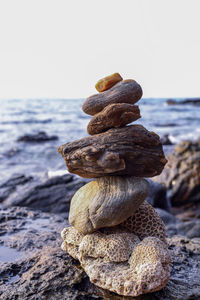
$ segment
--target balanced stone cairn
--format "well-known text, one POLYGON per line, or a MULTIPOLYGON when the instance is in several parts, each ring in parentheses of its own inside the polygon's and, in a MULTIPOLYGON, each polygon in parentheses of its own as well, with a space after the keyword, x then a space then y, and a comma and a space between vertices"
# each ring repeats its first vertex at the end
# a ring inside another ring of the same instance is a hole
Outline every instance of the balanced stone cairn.
POLYGON ((88 178, 96 178, 78 190, 72 198, 69 215, 70 226, 64 229, 61 234, 63 239, 62 249, 66 251, 74 258, 78 260, 89 277, 91 282, 100 287, 124 296, 137 296, 142 294, 160 290, 166 285, 170 277, 171 261, 166 240, 164 224, 152 206, 145 201, 148 191, 148 182, 142 177, 153 177, 161 173, 167 161, 165 158, 159 136, 153 132, 150 132, 141 125, 126 125, 140 118, 140 108, 135 104, 142 96, 142 90, 139 84, 133 80, 123 80, 120 74, 116 73, 99 81, 95 86, 99 93, 86 99, 82 107, 84 112, 93 116, 88 125, 87 130, 90 136, 59 146, 58 151, 65 159, 69 172, 88 178))

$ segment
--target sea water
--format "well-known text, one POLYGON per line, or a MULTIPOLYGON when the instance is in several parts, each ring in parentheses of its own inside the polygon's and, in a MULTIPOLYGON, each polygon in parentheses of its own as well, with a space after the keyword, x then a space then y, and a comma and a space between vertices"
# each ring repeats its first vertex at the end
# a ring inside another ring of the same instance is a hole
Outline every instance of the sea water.
MULTIPOLYGON (((41 174, 47 172, 50 174, 61 173, 66 169, 64 161, 57 152, 57 147, 60 145, 88 135, 86 129, 88 123, 91 117, 82 112, 81 107, 84 99, 13 99, 9 100, 0 100, 0 181, 10 176, 15 173, 26 174, 41 174), (42 143, 37 143, 17 142, 18 138, 26 134, 34 134, 40 131, 44 131, 49 135, 57 135, 59 139, 42 143)), ((168 134, 173 143, 177 143, 183 140, 194 140, 200 138, 200 106, 188 105, 167 105, 166 99, 149 99, 141 99, 139 103, 142 118, 133 123, 136 124, 142 124, 149 130, 155 132, 161 136, 168 134)))

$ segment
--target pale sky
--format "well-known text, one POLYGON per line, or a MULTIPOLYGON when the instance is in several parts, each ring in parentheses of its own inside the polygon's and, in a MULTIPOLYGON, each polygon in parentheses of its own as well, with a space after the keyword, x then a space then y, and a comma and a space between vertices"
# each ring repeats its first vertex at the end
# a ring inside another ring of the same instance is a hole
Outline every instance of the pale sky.
POLYGON ((0 98, 83 98, 95 93, 94 85, 98 79, 118 71, 124 78, 133 78, 141 84, 144 92, 144 97, 200 97, 200 0, 48 0, 0 0, 0 98))

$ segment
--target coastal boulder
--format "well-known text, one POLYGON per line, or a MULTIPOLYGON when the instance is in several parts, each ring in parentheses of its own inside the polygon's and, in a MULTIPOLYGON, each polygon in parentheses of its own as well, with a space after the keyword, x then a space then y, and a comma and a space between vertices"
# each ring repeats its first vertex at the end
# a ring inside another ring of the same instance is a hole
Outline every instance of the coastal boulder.
POLYGON ((157 181, 163 183, 166 187, 168 192, 167 195, 173 206, 177 206, 184 205, 190 203, 200 203, 200 141, 193 142, 191 141, 183 141, 174 147, 174 152, 168 156, 168 162, 162 174, 154 179, 157 181))
POLYGON ((1 183, 0 184, 0 201, 2 206, 6 207, 17 206, 24 207, 28 207, 36 210, 39 209, 44 212, 49 212, 59 214, 64 214, 68 217, 69 208, 71 199, 77 190, 89 181, 88 179, 79 178, 76 176, 70 174, 66 174, 61 176, 57 176, 50 178, 46 176, 43 178, 39 178, 30 176, 28 177, 22 174, 15 174, 10 178, 1 183))
POLYGON ((160 174, 162 171, 167 161, 165 158, 159 136, 152 132, 150 132, 141 125, 131 125, 126 127, 111 129, 103 133, 83 138, 63 145, 58 148, 58 152, 62 155, 66 162, 69 172, 77 174, 80 176, 88 178, 93 178, 111 175, 126 175, 138 177, 152 177, 160 174))
POLYGON ((37 143, 40 143, 54 140, 58 140, 58 136, 52 135, 54 136, 48 136, 45 131, 41 131, 35 134, 27 134, 22 136, 17 139, 18 142, 37 143))

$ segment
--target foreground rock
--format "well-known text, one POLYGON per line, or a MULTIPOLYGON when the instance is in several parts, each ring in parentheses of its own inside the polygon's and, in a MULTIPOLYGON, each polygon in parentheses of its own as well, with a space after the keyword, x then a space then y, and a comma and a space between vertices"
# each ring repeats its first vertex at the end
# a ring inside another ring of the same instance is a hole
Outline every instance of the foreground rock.
POLYGON ((70 224, 76 228, 80 232, 84 234, 90 233, 100 228, 114 226, 119 224, 135 213, 138 208, 148 194, 148 183, 143 179, 132 177, 124 177, 113 176, 109 177, 102 177, 85 185, 77 191, 72 199, 70 207, 69 220, 70 224))
POLYGON ((92 115, 94 115, 102 110, 107 106, 110 104, 117 103, 126 103, 135 104, 142 96, 142 91, 141 87, 136 81, 132 80, 123 80, 118 83, 111 88, 105 91, 95 95, 91 96, 85 100, 85 101, 82 106, 82 110, 87 114, 92 115))
POLYGON ((54 135, 53 136, 49 136, 45 133, 47 132, 42 131, 40 132, 39 132, 35 134, 29 134, 19 137, 17 141, 20 142, 37 143, 45 142, 54 140, 58 140, 58 137, 54 135))
POLYGON ((173 206, 178 206, 190 203, 200 203, 200 141, 193 142, 191 141, 184 141, 174 147, 174 152, 167 157, 168 162, 162 174, 154 179, 157 181, 163 183, 166 187, 168 191, 168 196, 173 206))
POLYGON ((67 225, 62 218, 50 214, 33 211, 27 209, 16 207, 0 211, 0 250, 1 255, 0 278, 0 298, 3 300, 12 300, 17 298, 21 300, 35 300, 37 294, 37 299, 48 299, 53 300, 68 299, 75 300, 80 299, 84 300, 101 299, 124 300, 122 299, 155 300, 199 299, 200 295, 199 271, 200 251, 200 239, 189 239, 174 236, 173 238, 168 239, 171 255, 174 262, 171 274, 171 278, 165 288, 158 292, 144 295, 136 298, 132 297, 121 297, 97 287, 90 283, 89 279, 74 259, 60 249, 61 239, 59 233, 60 229, 67 225))
POLYGON ((119 73, 115 73, 111 75, 99 80, 95 86, 95 88, 96 88, 98 92, 102 92, 109 89, 115 85, 117 83, 123 80, 123 79, 120 75, 119 73))
POLYGON ((139 108, 137 105, 133 105, 126 103, 119 103, 115 104, 111 104, 105 107, 102 111, 95 115, 93 117, 89 123, 87 127, 87 132, 91 135, 97 134, 105 131, 111 128, 116 128, 125 126, 125 125, 137 120, 141 117, 139 108))
POLYGON ((88 178, 99 177, 109 175, 129 175, 139 177, 152 177, 161 173, 167 161, 164 155, 159 137, 154 132, 150 132, 141 125, 133 125, 121 128, 111 129, 103 133, 71 142, 63 145, 58 148, 58 152, 62 155, 66 162, 66 164, 70 173, 74 173, 80 176, 88 178))

